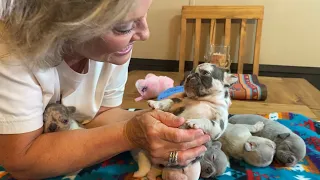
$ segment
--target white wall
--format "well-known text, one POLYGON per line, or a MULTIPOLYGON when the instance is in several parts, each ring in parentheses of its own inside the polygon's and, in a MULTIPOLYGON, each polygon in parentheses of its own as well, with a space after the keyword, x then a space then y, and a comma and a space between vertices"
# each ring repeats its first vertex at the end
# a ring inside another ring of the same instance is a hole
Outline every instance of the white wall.
MULTIPOLYGON (((320 34, 320 0, 314 0, 240 0, 190 0, 195 2, 196 5, 265 5, 265 13, 262 36, 260 64, 299 66, 320 67, 320 34)), ((188 0, 154 0, 149 12, 148 19, 151 35, 149 41, 136 43, 132 57, 141 58, 171 60, 178 59, 180 22, 181 6, 190 4, 188 0)), ((251 62, 252 56, 251 46, 252 38, 248 37, 247 45, 249 46, 246 53, 247 58, 246 62, 251 62)), ((237 30, 240 26, 237 24, 233 24, 232 38, 231 41, 233 43, 238 41, 237 30)), ((238 49, 234 45, 232 56, 234 61, 236 61, 235 54, 238 49)), ((188 31, 188 44, 192 44, 191 42, 192 32, 188 31)), ((254 24, 248 24, 248 33, 253 31, 254 24)), ((203 25, 203 31, 207 31, 209 25, 203 25)), ((205 36, 202 40, 202 46, 205 46, 205 36)), ((193 27, 190 25, 190 31, 193 27)), ((201 55, 203 55, 203 49, 201 55)))

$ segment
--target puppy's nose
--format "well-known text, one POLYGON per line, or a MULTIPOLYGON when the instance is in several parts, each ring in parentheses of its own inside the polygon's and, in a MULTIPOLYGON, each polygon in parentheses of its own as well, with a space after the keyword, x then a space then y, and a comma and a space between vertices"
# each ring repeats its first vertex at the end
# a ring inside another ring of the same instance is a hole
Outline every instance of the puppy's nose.
POLYGON ((290 156, 289 158, 288 156, 287 162, 289 163, 293 163, 295 160, 296 159, 292 156, 290 156))
POLYGON ((50 132, 52 132, 56 131, 57 127, 57 125, 53 123, 51 124, 50 124, 49 128, 50 132))
POLYGON ((199 81, 198 80, 197 76, 193 76, 190 78, 190 82, 195 84, 199 81))
POLYGON ((213 172, 214 172, 212 168, 213 167, 207 167, 205 170, 206 173, 210 176, 212 176, 213 172))

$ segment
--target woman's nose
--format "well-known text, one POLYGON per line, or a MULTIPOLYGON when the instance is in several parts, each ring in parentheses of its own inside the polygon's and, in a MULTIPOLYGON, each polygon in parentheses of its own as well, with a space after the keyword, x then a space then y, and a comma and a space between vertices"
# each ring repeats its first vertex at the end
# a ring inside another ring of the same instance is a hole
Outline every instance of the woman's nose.
POLYGON ((146 17, 142 19, 139 24, 135 34, 133 35, 132 40, 133 41, 144 41, 148 39, 149 39, 150 35, 150 32, 148 26, 146 17))

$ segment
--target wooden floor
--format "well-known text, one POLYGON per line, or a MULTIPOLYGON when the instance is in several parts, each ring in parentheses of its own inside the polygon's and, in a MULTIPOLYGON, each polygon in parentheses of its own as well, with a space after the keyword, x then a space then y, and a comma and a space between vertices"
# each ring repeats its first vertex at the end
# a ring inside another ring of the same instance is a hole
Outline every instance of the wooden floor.
MULTIPOLYGON (((244 114, 248 113, 253 114, 262 114, 276 112, 290 112, 302 114, 312 119, 316 120, 320 120, 320 93, 318 89, 317 89, 304 79, 290 78, 260 77, 259 77, 259 81, 267 86, 268 90, 268 96, 266 101, 242 101, 232 100, 233 103, 230 109, 230 113, 235 114, 244 114)), ((146 77, 144 76, 149 72, 145 71, 130 71, 124 97, 123 108, 148 108, 146 101, 135 102, 134 99, 139 96, 139 95, 135 87, 136 80, 146 77)), ((179 85, 180 81, 177 73, 173 72, 151 72, 157 75, 166 75, 170 77, 175 80, 175 85, 179 85)))

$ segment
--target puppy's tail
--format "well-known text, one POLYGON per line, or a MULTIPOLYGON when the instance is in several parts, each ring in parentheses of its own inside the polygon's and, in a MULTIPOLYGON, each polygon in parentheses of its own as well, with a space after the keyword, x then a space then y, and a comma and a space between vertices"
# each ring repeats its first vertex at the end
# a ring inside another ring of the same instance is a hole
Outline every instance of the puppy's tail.
POLYGON ((139 151, 141 152, 138 152, 137 156, 137 160, 138 166, 139 167, 138 171, 136 171, 133 175, 134 178, 139 178, 147 176, 147 175, 151 168, 151 163, 144 152, 143 151, 139 151))

